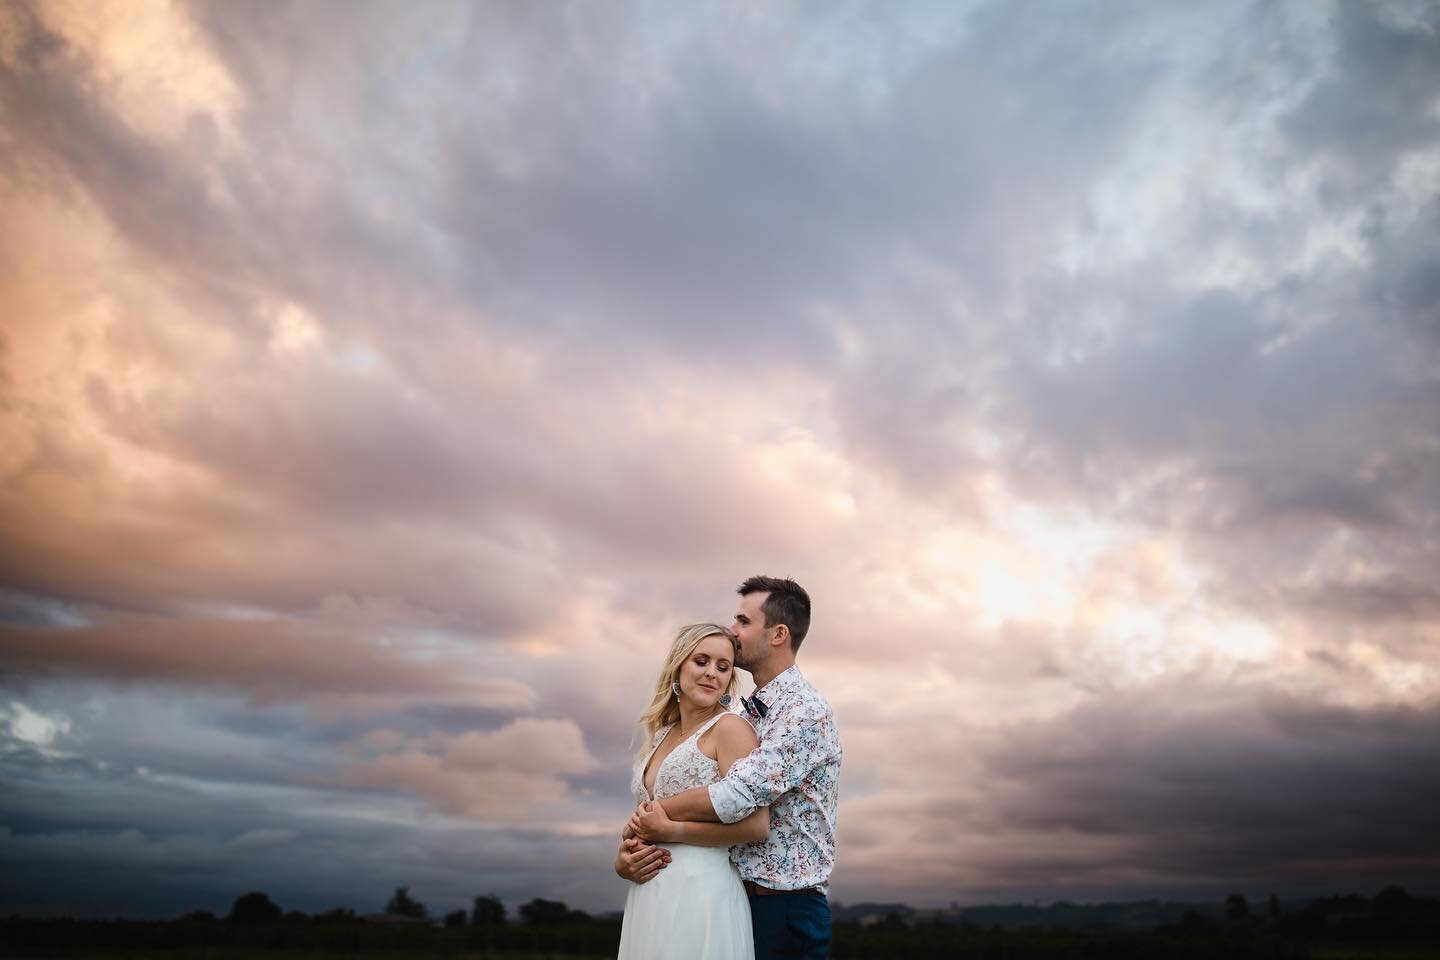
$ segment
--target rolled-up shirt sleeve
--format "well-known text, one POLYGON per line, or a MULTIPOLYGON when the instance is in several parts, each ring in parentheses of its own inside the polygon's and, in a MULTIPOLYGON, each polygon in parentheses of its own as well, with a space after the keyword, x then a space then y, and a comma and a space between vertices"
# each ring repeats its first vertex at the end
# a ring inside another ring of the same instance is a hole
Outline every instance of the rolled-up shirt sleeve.
POLYGON ((805 710, 774 725, 773 732, 751 753, 734 761, 724 777, 707 788, 716 814, 723 823, 734 823, 743 819, 759 807, 772 805, 780 796, 799 785, 809 772, 839 756, 839 744, 832 713, 805 710))

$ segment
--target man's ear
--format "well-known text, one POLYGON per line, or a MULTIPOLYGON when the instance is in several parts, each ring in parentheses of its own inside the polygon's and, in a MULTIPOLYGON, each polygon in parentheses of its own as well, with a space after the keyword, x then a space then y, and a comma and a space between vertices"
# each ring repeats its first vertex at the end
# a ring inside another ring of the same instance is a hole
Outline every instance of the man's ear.
POLYGON ((776 626, 776 640, 784 644, 788 645, 789 641, 790 633, 788 625, 782 623, 776 626))

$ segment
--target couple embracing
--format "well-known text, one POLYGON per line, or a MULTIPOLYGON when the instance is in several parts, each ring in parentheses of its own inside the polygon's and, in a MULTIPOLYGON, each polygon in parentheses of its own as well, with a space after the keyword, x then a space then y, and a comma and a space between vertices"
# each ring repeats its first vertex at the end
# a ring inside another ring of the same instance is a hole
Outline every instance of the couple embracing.
POLYGON ((791 579, 757 576, 743 582, 733 625, 695 624, 681 629, 660 674, 652 703, 638 720, 647 735, 631 781, 638 806, 625 827, 614 870, 630 882, 618 955, 623 960, 743 960, 789 957, 824 958, 829 954, 830 914, 826 893, 834 860, 838 778, 842 752, 830 705, 796 668, 796 656, 810 624, 810 600, 804 589, 791 579), (737 696, 736 668, 750 672, 757 687, 752 698, 739 698, 744 714, 730 709, 737 696))

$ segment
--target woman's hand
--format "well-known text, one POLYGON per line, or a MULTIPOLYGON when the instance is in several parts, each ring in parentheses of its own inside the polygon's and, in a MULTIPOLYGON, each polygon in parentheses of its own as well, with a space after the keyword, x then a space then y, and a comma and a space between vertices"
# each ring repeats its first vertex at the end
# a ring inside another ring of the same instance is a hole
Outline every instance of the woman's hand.
POLYGON ((618 850, 614 868, 617 875, 634 883, 641 884, 647 882, 670 863, 670 852, 661 847, 655 846, 637 838, 622 840, 618 850))
POLYGON ((627 830, 633 831, 634 835, 651 842, 656 843, 679 840, 680 825, 669 818, 661 804, 657 802, 644 802, 637 807, 627 825, 627 830))

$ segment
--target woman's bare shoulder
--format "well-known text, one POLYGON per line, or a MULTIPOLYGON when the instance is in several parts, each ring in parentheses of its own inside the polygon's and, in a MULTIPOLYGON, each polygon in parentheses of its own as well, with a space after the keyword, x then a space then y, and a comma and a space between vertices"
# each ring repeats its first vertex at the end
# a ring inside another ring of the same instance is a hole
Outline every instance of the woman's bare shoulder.
POLYGON ((758 744, 758 739, 752 726, 747 720, 738 714, 727 713, 718 720, 713 729, 717 736, 723 739, 727 744, 736 745, 743 745, 746 753, 758 744))

